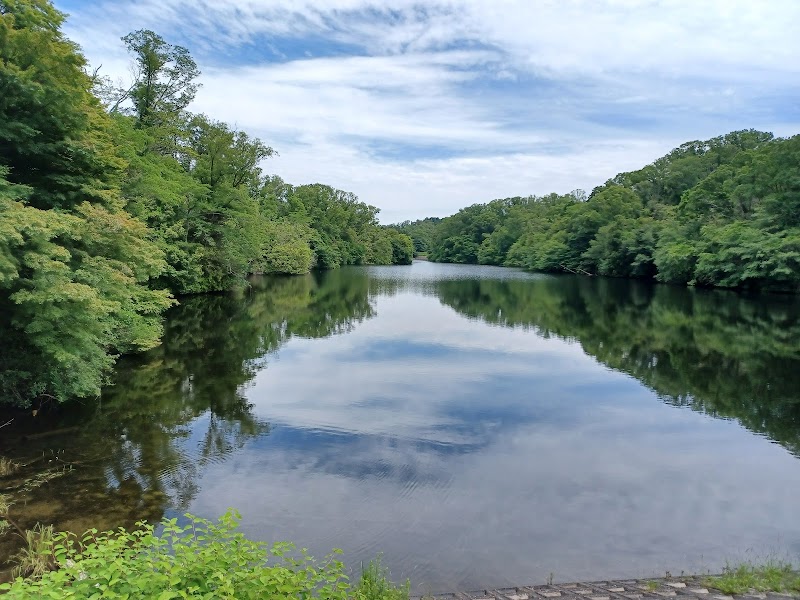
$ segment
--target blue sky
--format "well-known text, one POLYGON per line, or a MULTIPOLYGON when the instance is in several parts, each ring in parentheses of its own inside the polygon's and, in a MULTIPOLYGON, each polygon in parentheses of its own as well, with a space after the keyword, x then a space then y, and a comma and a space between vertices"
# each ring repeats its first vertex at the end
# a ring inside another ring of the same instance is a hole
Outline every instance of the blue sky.
POLYGON ((119 37, 145 27, 189 49, 204 74, 192 110, 226 121, 263 139, 280 153, 263 166, 292 183, 322 182, 356 193, 362 200, 381 208, 382 222, 451 214, 463 206, 500 197, 590 189, 618 172, 641 167, 682 142, 751 127, 786 135, 800 134, 800 39, 795 30, 800 18, 800 2, 737 0, 452 0, 437 2, 350 0, 54 0, 57 7, 71 15, 64 30, 81 45, 93 66, 115 79, 130 80, 129 61, 119 37))

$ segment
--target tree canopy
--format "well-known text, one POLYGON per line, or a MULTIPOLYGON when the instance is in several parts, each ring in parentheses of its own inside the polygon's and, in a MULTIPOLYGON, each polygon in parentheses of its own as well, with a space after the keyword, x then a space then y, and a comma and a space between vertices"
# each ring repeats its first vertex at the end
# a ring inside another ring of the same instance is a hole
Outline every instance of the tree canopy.
POLYGON ((131 54, 134 77, 129 86, 118 86, 90 71, 80 49, 60 32, 65 16, 47 0, 0 0, 0 339, 0 400, 26 406, 35 400, 97 396, 117 355, 157 346, 161 335, 161 313, 184 294, 224 290, 242 284, 253 273, 303 274, 315 267, 332 268, 346 264, 406 264, 412 260, 412 239, 377 223, 378 209, 360 201, 353 195, 324 185, 292 186, 262 172, 263 162, 275 153, 270 146, 245 132, 186 109, 198 90, 199 68, 186 48, 170 44, 151 30, 138 30, 121 39, 131 54))
POLYGON ((703 141, 688 142, 640 170, 618 174, 587 196, 580 189, 568 194, 498 200, 474 205, 429 226, 427 221, 401 224, 396 228, 411 232, 426 248, 432 261, 503 265, 550 272, 568 272, 637 278, 692 285, 796 292, 800 291, 800 136, 777 138, 766 132, 745 129, 703 141))

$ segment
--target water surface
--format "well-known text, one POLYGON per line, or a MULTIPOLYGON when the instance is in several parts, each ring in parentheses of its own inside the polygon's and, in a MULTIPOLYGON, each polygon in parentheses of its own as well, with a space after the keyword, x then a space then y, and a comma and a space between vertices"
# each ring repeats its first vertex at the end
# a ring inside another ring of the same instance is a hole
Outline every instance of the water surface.
POLYGON ((18 511, 19 520, 49 520, 64 528, 109 527, 188 512, 215 518, 231 505, 241 510, 246 534, 264 540, 290 539, 319 556, 338 546, 353 569, 381 551, 396 580, 408 577, 419 592, 544 583, 551 573, 560 581, 718 570, 728 559, 800 553, 800 308, 796 298, 686 289, 610 279, 533 275, 507 269, 416 263, 410 267, 350 268, 304 277, 255 279, 250 291, 188 298, 168 315, 163 345, 146 355, 124 359, 98 404, 25 424, 27 438, 0 441, 0 451, 31 463, 26 472, 51 473, 66 465, 69 472, 38 487, 18 511))

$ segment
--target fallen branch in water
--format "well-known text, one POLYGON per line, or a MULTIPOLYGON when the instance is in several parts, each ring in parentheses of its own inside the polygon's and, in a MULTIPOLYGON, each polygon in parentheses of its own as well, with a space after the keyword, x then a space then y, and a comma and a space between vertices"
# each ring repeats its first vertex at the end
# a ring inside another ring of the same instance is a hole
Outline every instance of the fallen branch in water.
POLYGON ((0 424, 0 429, 9 425, 12 423, 14 419, 12 418, 7 422, 1 425, 0 424))

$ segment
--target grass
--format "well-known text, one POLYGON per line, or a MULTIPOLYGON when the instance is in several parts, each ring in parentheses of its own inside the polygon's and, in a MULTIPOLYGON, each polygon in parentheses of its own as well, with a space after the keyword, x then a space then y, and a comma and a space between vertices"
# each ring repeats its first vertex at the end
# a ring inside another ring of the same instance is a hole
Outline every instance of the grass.
POLYGON ((39 578, 53 569, 55 565, 52 550, 54 535, 53 525, 45 526, 38 524, 33 529, 25 531, 25 545, 13 558, 17 564, 14 570, 14 575, 39 578))
POLYGON ((394 585, 389 579, 389 574, 388 569, 381 564, 381 556, 374 559, 365 567, 362 566, 362 573, 356 589, 358 600, 408 600, 410 592, 410 583, 407 581, 404 585, 399 587, 394 585))
POLYGON ((0 493, 0 535, 5 534, 11 527, 10 523, 6 520, 11 504, 9 496, 0 493))
POLYGON ((649 591, 654 591, 659 588, 659 583, 651 580, 644 583, 649 591))
POLYGON ((0 456, 0 476, 7 476, 12 474, 18 470, 19 465, 13 461, 5 457, 0 456))
POLYGON ((779 592, 800 593, 800 573, 788 562, 771 560, 761 564, 752 564, 746 563, 735 566, 727 566, 720 576, 709 577, 704 583, 727 594, 744 594, 752 591, 759 592, 779 592))

